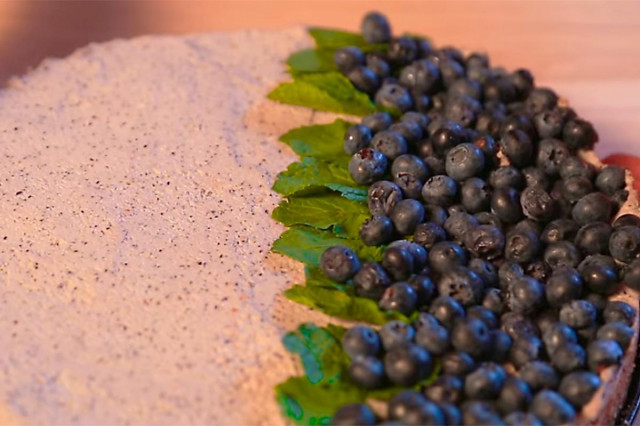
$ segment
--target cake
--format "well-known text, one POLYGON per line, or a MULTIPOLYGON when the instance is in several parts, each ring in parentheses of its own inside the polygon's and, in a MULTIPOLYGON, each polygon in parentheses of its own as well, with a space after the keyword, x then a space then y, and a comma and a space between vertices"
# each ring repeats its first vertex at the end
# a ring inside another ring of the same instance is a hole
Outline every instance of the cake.
MULTIPOLYGON (((293 282, 303 282, 302 265, 268 251, 284 228, 269 217, 281 198, 270 189, 277 174, 297 157, 276 139, 291 127, 330 121, 335 115, 267 101, 266 94, 285 78, 282 59, 311 43, 303 27, 277 31, 248 31, 172 37, 147 37, 90 45, 61 60, 49 59, 24 76, 14 78, 0 94, 0 153, 5 160, 0 196, 0 327, 0 342, 0 423, 134 424, 284 424, 273 396, 273 385, 302 370, 280 343, 281 335, 303 321, 327 322, 327 317, 285 300, 281 293, 293 282)), ((585 424, 611 423, 624 399, 634 364, 639 322, 636 316, 634 338, 621 367, 611 367, 602 373, 605 384, 582 413, 579 421, 585 424)), ((617 296, 638 308, 637 294, 627 291, 617 296)), ((637 198, 631 196, 623 212, 637 211, 637 198)))

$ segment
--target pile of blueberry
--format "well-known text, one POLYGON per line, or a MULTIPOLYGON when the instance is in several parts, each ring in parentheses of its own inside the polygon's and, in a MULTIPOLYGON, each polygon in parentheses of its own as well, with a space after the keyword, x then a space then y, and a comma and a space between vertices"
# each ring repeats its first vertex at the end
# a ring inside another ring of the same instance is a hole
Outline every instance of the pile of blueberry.
MULTIPOLYGON (((387 18, 377 13, 367 14, 361 28, 368 43, 388 43, 387 51, 365 54, 355 46, 337 50, 334 62, 358 89, 370 94, 377 104, 403 111, 396 123, 388 113, 372 113, 346 132, 344 148, 352 157, 348 168, 356 183, 369 185, 368 204, 372 216, 362 225, 360 236, 366 245, 386 245, 382 261, 362 263, 353 251, 343 246, 330 247, 322 256, 321 267, 331 280, 351 283, 357 295, 377 301, 381 309, 418 317, 411 325, 392 320, 379 330, 359 325, 348 330, 342 344, 351 359, 350 376, 362 388, 373 389, 395 384, 408 389, 388 401, 388 422, 407 424, 560 424, 572 421, 601 385, 600 371, 620 362, 634 334, 635 309, 628 304, 608 298, 624 285, 640 291, 640 218, 626 214, 612 221, 629 194, 625 189, 625 170, 614 165, 598 169, 581 158, 578 151, 591 148, 598 138, 592 125, 561 104, 552 89, 535 87, 531 73, 523 69, 510 73, 491 66, 486 55, 475 53, 466 56, 453 47, 433 48, 429 42, 408 37, 392 38, 387 18), (438 361, 442 375, 433 383, 416 390, 438 361)), ((333 424, 375 424, 378 420, 366 404, 345 405, 333 418, 333 424)))

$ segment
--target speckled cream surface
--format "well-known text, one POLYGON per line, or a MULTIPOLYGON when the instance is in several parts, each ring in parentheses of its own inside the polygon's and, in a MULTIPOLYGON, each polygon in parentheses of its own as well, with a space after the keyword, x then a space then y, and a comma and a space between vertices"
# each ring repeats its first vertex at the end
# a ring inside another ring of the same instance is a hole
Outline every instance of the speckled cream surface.
POLYGON ((255 31, 176 37, 147 37, 88 46, 63 60, 48 60, 28 75, 15 79, 0 95, 0 302, 0 417, 1 423, 64 424, 284 424, 275 403, 273 385, 300 371, 298 363, 280 344, 281 335, 303 321, 319 317, 283 298, 283 290, 302 277, 300 264, 269 253, 270 246, 283 229, 269 217, 280 197, 269 189, 276 175, 297 157, 276 138, 290 128, 312 122, 317 116, 307 109, 278 105, 266 100, 266 93, 285 77, 283 60, 293 51, 309 44, 303 28, 281 31, 255 31))

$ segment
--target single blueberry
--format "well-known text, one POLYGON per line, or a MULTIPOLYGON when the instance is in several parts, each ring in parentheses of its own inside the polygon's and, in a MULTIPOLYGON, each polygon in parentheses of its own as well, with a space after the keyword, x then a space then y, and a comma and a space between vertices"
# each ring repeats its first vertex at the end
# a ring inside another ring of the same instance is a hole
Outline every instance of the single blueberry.
POLYGON ((491 210, 499 219, 505 223, 515 223, 521 219, 523 215, 520 200, 520 194, 514 188, 508 187, 501 187, 495 189, 492 195, 491 204, 491 210))
POLYGON ((577 371, 568 374, 563 377, 558 388, 559 393, 571 403, 575 408, 579 410, 591 400, 593 396, 602 384, 600 377, 596 374, 586 371, 577 371))
POLYGON ((566 303, 561 307, 559 315, 560 320, 570 326, 576 329, 583 329, 595 324, 597 316, 597 312, 595 306, 591 303, 584 300, 573 300, 566 303))
POLYGON ((592 222, 605 222, 609 223, 613 212, 612 200, 606 194, 599 192, 593 192, 582 197, 575 205, 572 210, 572 218, 580 225, 585 225, 592 222))
POLYGON ((371 129, 371 133, 376 133, 389 128, 392 124, 393 120, 389 113, 385 112, 377 112, 366 116, 362 118, 361 124, 371 129))
POLYGON ((359 386, 366 389, 377 389, 384 385, 385 378, 384 367, 380 359, 373 356, 359 356, 353 359, 349 367, 349 374, 352 380, 359 386))
POLYGON ((386 323, 380 330, 379 334, 385 351, 389 351, 399 346, 407 344, 413 341, 415 334, 415 329, 410 325, 398 320, 394 320, 386 323))
POLYGON ((623 356, 623 350, 615 340, 604 338, 600 338, 593 341, 587 346, 587 355, 588 365, 591 370, 599 374, 604 368, 619 364, 623 356))
POLYGON ((389 311, 395 311, 407 315, 411 314, 415 310, 417 303, 417 294, 411 285, 402 281, 398 281, 390 286, 385 290, 379 303, 380 310, 389 311))
POLYGON ((464 307, 457 301, 451 297, 442 295, 433 300, 429 308, 429 313, 438 320, 441 324, 450 329, 461 319, 464 318, 465 314, 464 307))
POLYGON ((360 229, 359 236, 366 245, 375 246, 385 244, 392 240, 394 228, 393 223, 389 217, 381 215, 377 215, 366 219, 360 229))
POLYGON ((432 222, 425 222, 417 225, 413 235, 413 241, 427 249, 431 249, 435 243, 448 239, 446 233, 443 227, 436 223, 432 222))
POLYGON ((359 66, 363 65, 365 62, 365 56, 361 49, 357 47, 353 46, 349 46, 338 49, 335 53, 334 58, 334 62, 338 68, 341 72, 346 73, 359 66))
POLYGON ((416 384, 428 376, 432 369, 432 361, 429 352, 425 349, 419 346, 411 344, 407 344, 395 348, 387 352, 384 357, 384 365, 387 376, 394 384, 408 387, 416 384))
POLYGON ((391 285, 391 280, 386 272, 380 264, 376 262, 365 262, 353 278, 354 286, 356 294, 360 297, 365 297, 376 301, 380 300, 385 289, 391 285))
POLYGON ((358 403, 359 404, 351 404, 343 406, 337 410, 331 419, 331 426, 349 426, 360 425, 364 426, 375 425, 377 421, 375 414, 367 405, 358 403))
POLYGON ((378 333, 372 328, 365 326, 357 325, 348 329, 342 339, 342 347, 352 360, 353 360, 360 356, 377 356, 381 350, 381 342, 378 333))
POLYGON ((546 299, 550 306, 555 307, 560 307, 566 303, 578 299, 582 296, 584 285, 580 274, 574 268, 568 267, 564 267, 554 270, 551 276, 548 280, 545 287, 546 299))
POLYGON ((530 406, 530 411, 545 424, 554 425, 569 424, 576 416, 576 412, 572 405, 557 392, 550 390, 542 390, 535 395, 530 406))
POLYGON ((446 173, 452 178, 458 181, 463 181, 469 178, 479 175, 483 170, 485 166, 485 160, 484 155, 480 149, 471 143, 462 143, 449 150, 446 156, 445 165, 446 173))
POLYGON ((504 155, 510 160, 511 164, 517 167, 524 167, 530 165, 533 160, 534 149, 530 137, 524 131, 516 129, 507 132, 503 134, 499 141, 499 144, 504 155))
POLYGON ((640 228, 633 226, 623 226, 615 229, 611 235, 609 242, 609 250, 612 257, 618 261, 625 263, 629 263, 640 257, 640 228))
POLYGON ((394 183, 389 181, 376 181, 368 188, 368 203, 369 209, 372 215, 389 215, 393 209, 403 198, 401 189, 394 183))
POLYGON ((374 11, 366 14, 363 19, 361 26, 361 32, 366 42, 370 44, 377 44, 388 43, 391 38, 391 28, 388 19, 383 14, 374 11))
POLYGON ((340 245, 336 245, 329 248, 324 251, 321 257, 320 264, 321 268, 330 279, 337 282, 344 282, 355 275, 360 268, 360 261, 356 254, 348 247, 340 245))
POLYGON ((353 155, 349 163, 348 168, 350 174, 354 181, 359 184, 370 184, 382 178, 386 171, 388 164, 388 160, 384 154, 374 149, 364 148, 353 155))

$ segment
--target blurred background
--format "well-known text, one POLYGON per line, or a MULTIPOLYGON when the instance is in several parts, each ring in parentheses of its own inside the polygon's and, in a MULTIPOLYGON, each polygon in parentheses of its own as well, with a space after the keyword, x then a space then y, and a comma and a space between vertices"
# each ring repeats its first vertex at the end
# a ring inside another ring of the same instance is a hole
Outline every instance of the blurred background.
POLYGON ((490 53, 493 63, 507 68, 526 67, 533 71, 538 84, 551 86, 585 117, 593 121, 606 144, 600 144, 598 150, 602 156, 616 151, 640 155, 640 1, 413 1, 307 0, 131 1, 58 1, 0 0, 0 86, 5 86, 10 76, 24 73, 46 57, 62 57, 87 43, 146 34, 178 34, 250 28, 280 28, 296 25, 314 25, 356 30, 365 11, 376 9, 388 15, 396 33, 410 32, 428 35, 437 45, 450 45, 490 53))

